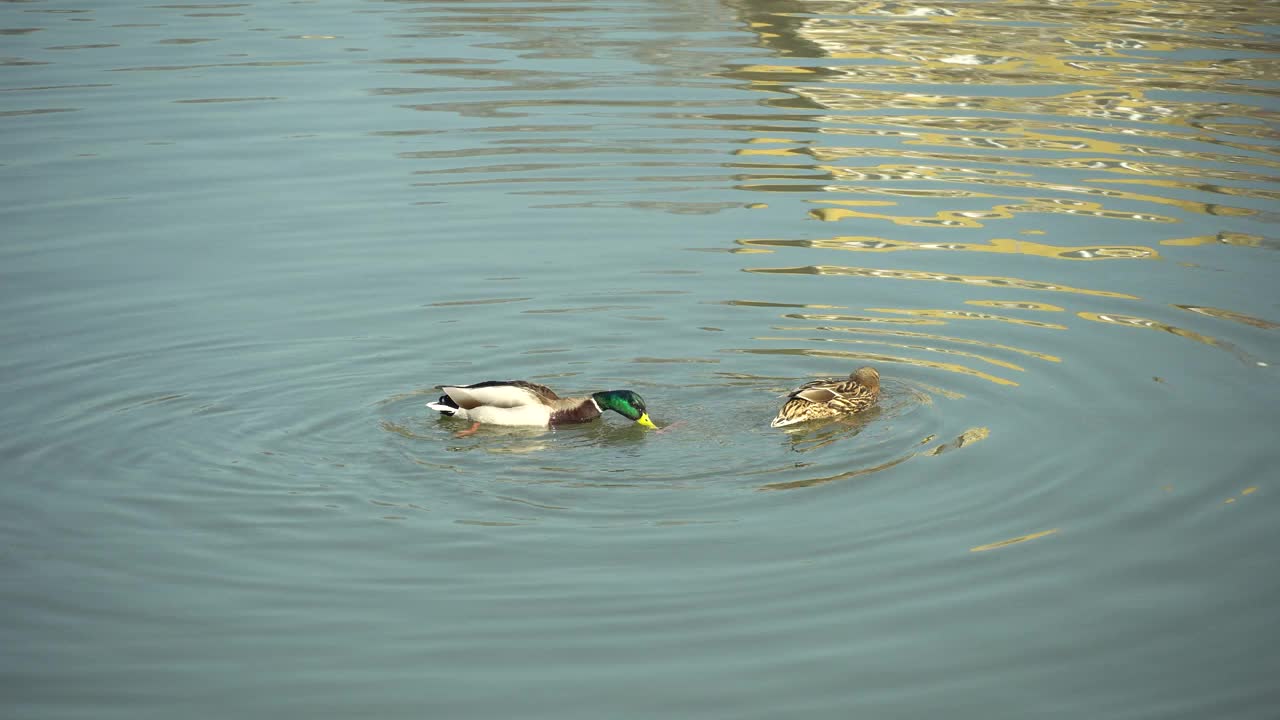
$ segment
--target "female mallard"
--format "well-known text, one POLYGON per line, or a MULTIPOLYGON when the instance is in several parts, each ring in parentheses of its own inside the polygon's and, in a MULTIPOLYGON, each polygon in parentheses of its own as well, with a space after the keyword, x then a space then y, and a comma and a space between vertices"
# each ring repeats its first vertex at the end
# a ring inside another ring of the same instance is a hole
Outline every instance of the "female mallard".
POLYGON ((780 427, 806 421, 827 418, 864 411, 876 403, 880 389, 878 372, 872 367, 861 367, 844 379, 819 380, 807 383, 792 391, 772 422, 770 427, 780 427))
POLYGON ((613 410, 647 428, 656 428, 647 413, 644 401, 638 394, 629 390, 617 390, 598 392, 582 397, 562 398, 546 386, 525 381, 487 381, 465 386, 439 386, 445 394, 427 406, 445 415, 472 421, 473 425, 465 433, 472 433, 482 424, 517 426, 547 426, 590 421, 600 416, 605 409, 613 410))

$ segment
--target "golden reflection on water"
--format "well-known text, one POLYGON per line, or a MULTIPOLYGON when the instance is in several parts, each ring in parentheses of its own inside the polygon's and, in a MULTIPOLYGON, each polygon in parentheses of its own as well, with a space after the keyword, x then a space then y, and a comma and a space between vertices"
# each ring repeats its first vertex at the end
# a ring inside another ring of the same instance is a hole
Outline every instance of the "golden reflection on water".
POLYGON ((801 340, 817 343, 833 343, 882 346, 902 350, 916 350, 951 355, 976 360, 1007 369, 1021 372, 1025 370, 1022 366, 1006 361, 980 354, 936 345, 912 344, 895 343, 882 340, 850 338, 823 338, 819 337, 799 338, 761 336, 752 339, 760 341, 792 341, 801 340))
POLYGON ((1222 345, 1220 340, 1183 328, 1147 318, 1111 313, 1078 312, 1077 315, 1087 320, 1109 324, 1158 330, 1169 333, 1211 346, 1217 347, 1222 345))
POLYGON ((899 313, 922 317, 955 320, 989 321, 1047 329, 1066 330, 1066 326, 1057 324, 993 314, 963 310, 927 309, 867 308, 870 311, 888 313, 899 313))
MULTIPOLYGON (((1233 354, 1244 363, 1265 367, 1268 363, 1258 360, 1232 343, 1218 338, 1202 334, 1191 330, 1148 318, 1112 313, 1078 312, 1078 316, 1084 319, 1106 324, 1142 328, 1161 331, 1212 347, 1224 350, 1233 354)), ((1230 314, 1239 316, 1238 312, 1230 314)))
POLYGON ((890 330, 874 328, 829 326, 803 327, 778 326, 774 329, 787 331, 794 330, 815 330, 820 331, 916 338, 944 343, 974 345, 1016 353, 1051 362, 1061 362, 1061 358, 1051 355, 1028 349, 980 340, 901 330, 890 330))
POLYGON ((769 268, 743 268, 747 272, 869 277, 874 278, 916 280, 951 283, 961 283, 969 285, 1071 293, 1095 296, 1137 300, 1137 296, 1116 292, 1079 288, 1047 282, 1035 281, 1009 277, 964 275, 941 272, 919 271, 826 265, 811 265, 809 266, 769 268))
POLYGON ((874 353, 805 348, 747 348, 734 350, 742 353, 762 355, 784 355, 825 358, 833 358, 868 364, 880 363, 896 363, 960 374, 983 379, 998 385, 1017 386, 1017 382, 958 364, 915 358, 874 353))
MULTIPOLYGON (((1256 210, 1184 200, 1180 198, 1058 182, 1049 182, 1010 178, 1024 173, 978 173, 962 169, 912 165, 881 165, 870 169, 860 168, 819 166, 830 173, 834 181, 824 189, 830 192, 915 198, 1003 199, 1023 201, 1019 204, 999 204, 990 213, 1001 218, 1013 211, 1078 214, 1089 214, 1110 219, 1126 219, 1168 223, 1178 221, 1173 218, 1119 211, 1105 211, 1100 204, 1049 197, 1030 198, 1015 194, 949 189, 868 188, 839 183, 894 180, 930 181, 1031 191, 1088 195, 1107 199, 1172 206, 1190 213, 1247 216, 1258 214, 1256 210)), ((1165 187, 1177 190, 1195 190, 1270 200, 1278 199, 1275 193, 1244 188, 1143 178, 1139 180, 1104 178, 1092 181, 1113 184, 1140 184, 1146 187, 1165 187)))
MULTIPOLYGON (((856 136, 889 137, 900 141, 902 148, 891 150, 881 147, 817 145, 811 140, 798 141, 796 147, 772 148, 742 148, 735 153, 741 156, 808 157, 822 164, 854 159, 890 157, 916 161, 930 161, 930 165, 888 163, 868 169, 821 165, 823 169, 837 172, 836 178, 853 181, 872 179, 910 179, 959 180, 963 175, 981 178, 984 184, 1055 189, 1056 184, 1008 180, 1027 176, 1025 172, 980 167, 989 163, 1029 169, 1056 168, 1143 177, 1144 184, 1154 176, 1174 175, 1179 177, 1263 182, 1276 180, 1273 175, 1221 167, 1252 166, 1274 170, 1280 168, 1280 161, 1215 152, 1163 149, 1080 138, 1058 143, 1018 141, 882 130, 864 132, 842 126, 854 121, 849 118, 822 118, 834 125, 821 131, 827 136, 856 136), (994 155, 917 149, 926 143, 930 146, 974 150, 1010 151, 1015 150, 1087 154, 1083 157, 1047 157, 994 155), (1220 167, 1203 167, 1156 161, 1151 157, 1212 163, 1220 167), (940 167, 931 163, 959 163, 940 167), (1108 157, 1109 152, 1121 157, 1108 157)), ((1065 190, 1111 196, 1115 191, 1066 185, 1065 190)), ((1275 152, 1266 146, 1232 143, 1232 147, 1250 151, 1275 152)), ((882 116, 857 115, 857 123, 885 122, 882 116)), ((1120 128, 1097 127, 1094 132, 1130 133, 1120 128)), ((1243 196, 1270 197, 1268 192, 1243 190, 1243 196)), ((1126 182, 1130 178, 1107 178, 1105 182, 1126 182)), ((952 118, 958 122, 972 118, 952 118)), ((1280 117, 1268 117, 1270 123, 1280 117)), ((1170 198, 1169 204, 1179 204, 1170 198)))
POLYGON ((1062 312, 1064 308, 1050 304, 1024 301, 977 300, 966 300, 965 303, 976 306, 1051 312, 1062 312))
POLYGON ((970 552, 982 552, 1001 548, 1020 543, 1048 536, 1060 532, 1059 528, 1055 528, 1047 530, 1028 534, 970 548, 970 552))
POLYGON ((995 238, 986 243, 941 242, 921 242, 890 239, 872 236, 841 236, 827 239, 788 240, 784 239, 744 239, 736 241, 742 245, 772 247, 799 247, 867 252, 886 252, 920 250, 951 251, 963 251, 1019 255, 1030 255, 1055 259, 1080 260, 1146 259, 1159 259, 1158 253, 1151 248, 1143 246, 1083 246, 1069 247, 1049 245, 1015 239, 995 238))
MULTIPOLYGON (((765 184, 762 177, 747 178, 744 188, 763 191, 809 191, 823 197, 809 215, 818 220, 879 220, 917 228, 975 228, 991 221, 1044 213, 1167 224, 1181 222, 1180 216, 1151 211, 1156 205, 1191 215, 1250 217, 1261 211, 1186 196, 1208 194, 1275 201, 1280 194, 1256 186, 1277 181, 1276 127, 1280 114, 1251 99, 1275 97, 1274 44, 1260 28, 1275 23, 1270 6, 1211 6, 1188 0, 1150 3, 1069 1, 1031 6, 1011 0, 940 6, 908 2, 806 3, 803 14, 745 10, 750 28, 777 59, 730 69, 725 75, 767 93, 789 95, 780 105, 827 111, 811 117, 816 134, 766 133, 736 152, 740 158, 803 158, 826 179, 818 184, 765 184), (951 205, 926 214, 867 209, 884 203, 834 200, 832 195, 874 195, 929 199, 951 205), (1115 188, 1119 182, 1142 186, 1131 191, 1115 188), (1004 200, 973 208, 983 198, 1004 200), (1035 92, 1006 90, 1020 86, 1037 88, 1035 92)), ((1067 250, 1044 245, 1022 253, 1067 258, 1067 250)), ((933 249, 936 243, 895 243, 891 249, 933 249)), ((1157 258, 1151 248, 1122 248, 1134 257, 1157 258)), ((994 241, 989 250, 970 244, 970 251, 1012 252, 994 241)))
MULTIPOLYGON (((1250 486, 1240 492, 1240 497, 1246 497, 1254 493, 1259 489, 1255 486, 1250 486)), ((1236 502, 1236 497, 1229 497, 1223 501, 1223 504, 1232 504, 1236 502)))
POLYGON ((1280 324, 1232 311, 1209 307, 1186 305, 1173 305, 1177 308, 1199 314, 1228 320, 1264 329, 1280 329, 1280 324))
POLYGON ((1213 235, 1163 240, 1159 244, 1169 246, 1194 246, 1218 244, 1245 247, 1272 249, 1280 249, 1280 240, 1251 234, 1227 232, 1223 232, 1213 235))
POLYGON ((834 314, 818 314, 790 313, 782 317, 793 319, 850 322, 886 324, 897 325, 945 325, 945 321, 940 320, 909 318, 892 318, 856 315, 834 314))
MULTIPOLYGON (((838 221, 851 218, 885 220, 901 226, 917 227, 974 228, 985 227, 984 221, 1011 219, 1021 213, 1044 213, 1077 215, 1108 219, 1136 220, 1150 222, 1173 223, 1176 219, 1157 215, 1105 210, 1100 204, 1062 198, 1030 198, 1025 203, 993 205, 989 210, 940 210, 933 216, 903 216, 881 213, 872 213, 839 208, 820 208, 808 211, 810 215, 816 219, 828 222, 838 221)), ((844 201, 819 201, 828 204, 845 204, 844 201)))
POLYGON ((753 28, 763 36, 797 36, 836 59, 879 61, 875 64, 848 64, 833 68, 767 67, 764 71, 806 74, 834 72, 897 83, 944 84, 1066 84, 1093 77, 1094 83, 1115 86, 1133 85, 1165 89, 1226 85, 1239 92, 1259 91, 1255 83, 1266 80, 1269 64, 1262 58, 1227 62, 1186 56, 1154 67, 1146 61, 1152 53, 1176 51, 1191 46, 1235 55, 1243 50, 1266 51, 1268 38, 1251 27, 1272 22, 1265 3, 1255 7, 1211 5, 1186 1, 1155 4, 1134 1, 1101 3, 1079 0, 1031 5, 1008 2, 949 4, 944 6, 910 3, 859 2, 844 4, 816 4, 813 15, 800 16, 764 14, 754 17, 753 28))
MULTIPOLYGON (((738 352, 837 359, 849 363, 897 363, 1016 387, 1035 361, 1088 363, 1099 350, 1100 323, 1156 330, 1253 360, 1223 337, 1150 319, 1177 298, 1138 296, 1159 283, 1145 282, 1208 245, 1280 250, 1280 241, 1255 228, 1280 218, 1266 207, 1280 199, 1272 187, 1280 178, 1280 113, 1265 107, 1277 96, 1273 38, 1261 29, 1276 23, 1272 5, 1072 0, 1028 4, 1011 0, 977 3, 863 2, 787 4, 796 12, 750 12, 771 5, 746 3, 748 25, 773 58, 724 72, 793 114, 733 150, 740 190, 773 194, 809 228, 737 240, 735 251, 791 255, 777 267, 742 267, 748 274, 813 275, 813 297, 851 305, 849 312, 797 311, 782 316, 811 324, 780 324, 752 340, 771 345, 738 352), (819 280, 836 277, 930 281, 917 301, 879 300, 906 307, 854 307, 849 297, 881 289, 819 280), (1065 358, 1006 339, 1008 334, 1072 328, 1074 336, 1037 335, 1055 345, 1082 348, 1081 355, 1065 358), (1058 292, 1056 304, 1018 299, 1015 291, 1058 292), (948 324, 974 330, 969 338, 922 327, 948 324), (812 221, 843 223, 840 233, 814 233, 812 221), (860 252, 868 262, 844 266, 835 253, 860 252), (1059 313, 1054 322, 1018 316, 1023 313, 1059 313), (900 258, 910 258, 913 270, 885 266, 900 258), (1038 235, 1036 242, 985 234, 1013 235, 1038 235), (959 287, 982 288, 957 299, 959 287)), ((988 428, 977 425, 944 443, 927 436, 913 452, 822 477, 762 485, 759 490, 790 489, 867 476, 917 457, 941 455, 988 438, 988 428)), ((796 451, 820 448, 885 422, 870 415, 788 436, 796 451)), ((1225 321, 1266 331, 1280 328, 1270 320, 1202 305, 1171 305, 1206 323, 1225 321)), ((1055 528, 971 548, 983 552, 1053 535, 1055 528)))

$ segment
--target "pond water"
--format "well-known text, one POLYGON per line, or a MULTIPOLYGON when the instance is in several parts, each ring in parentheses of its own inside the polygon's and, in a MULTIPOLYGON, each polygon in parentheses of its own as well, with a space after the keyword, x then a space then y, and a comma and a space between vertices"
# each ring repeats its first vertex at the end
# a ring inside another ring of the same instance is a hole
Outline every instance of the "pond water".
POLYGON ((4 714, 24 718, 276 717, 607 718, 656 717, 1271 718, 1277 706, 1276 441, 1280 410, 1277 2, 855 2, 776 0, 170 2, 38 0, 0 3, 0 523, 4 714), (521 378, 573 393, 626 387, 643 394, 661 433, 614 416, 557 430, 467 427, 425 409, 438 384, 521 378), (881 407, 857 418, 774 430, 768 426, 788 387, 869 363, 883 374, 881 407))

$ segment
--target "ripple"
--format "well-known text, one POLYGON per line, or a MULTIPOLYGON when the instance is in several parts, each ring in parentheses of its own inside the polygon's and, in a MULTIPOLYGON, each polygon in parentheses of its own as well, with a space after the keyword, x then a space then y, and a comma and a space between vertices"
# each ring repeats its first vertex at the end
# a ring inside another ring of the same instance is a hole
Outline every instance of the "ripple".
POLYGON ((986 244, 939 242, 932 243, 895 240, 869 236, 810 240, 760 239, 746 239, 737 241, 741 245, 755 247, 798 247, 870 252, 888 252, 910 250, 929 250, 983 252, 1019 255, 1030 255, 1055 259, 1080 260, 1159 259, 1159 254, 1151 248, 1142 246, 1091 246, 1061 247, 1014 239, 993 239, 986 244))
MULTIPOLYGON (((776 326, 776 330, 812 330, 825 332, 848 333, 877 336, 916 338, 936 343, 970 345, 1011 352, 1051 362, 1062 362, 1060 357, 1032 350, 978 339, 964 338, 901 330, 891 330, 872 328, 836 326, 816 326, 812 327, 776 326)), ((776 340, 780 338, 757 337, 756 340, 776 340)), ((930 349, 926 346, 901 346, 897 347, 915 347, 919 349, 930 349)), ((1066 329, 1066 326, 1049 326, 1058 329, 1066 329)), ((835 319, 841 319, 841 316, 831 316, 835 319)), ((820 341, 831 341, 829 337, 820 341)), ((1005 363, 1005 367, 1016 368, 1005 363)), ((880 313, 887 310, 879 309, 880 313)))
POLYGON ((2 2, 11 85, 0 92, 7 127, 4 269, 1 445, 13 652, 30 659, 10 682, 28 715, 177 715, 199 697, 239 715, 402 715, 428 675, 439 716, 558 718, 614 711, 694 717, 953 713, 1027 715, 1048 706, 1074 717, 1151 714, 1266 716, 1273 681, 1251 645, 1271 627, 1273 603, 1258 575, 1276 542, 1270 507, 1277 386, 1267 374, 1279 349, 1273 275, 1280 162, 1272 5, 1187 2, 598 3, 424 2, 99 6, 80 12, 2 2), (471 436, 423 406, 439 378, 527 377, 580 388, 636 387, 663 430, 649 432, 614 416, 566 428, 484 428, 471 436), (790 387, 869 361, 885 374, 881 404, 867 414, 779 430, 767 426, 790 387), (1096 621, 1063 629, 1064 603, 1096 621))
MULTIPOLYGON (((511 498, 528 507, 582 512, 588 506, 613 505, 609 498, 559 494, 555 502, 536 500, 551 487, 582 490, 624 490, 651 492, 694 491, 700 498, 674 496, 657 502, 659 508, 685 508, 680 522, 689 522, 688 509, 740 504, 741 491, 797 489, 870 474, 892 467, 916 455, 938 454, 936 418, 930 410, 939 398, 950 401, 962 396, 887 376, 882 399, 874 412, 828 423, 811 423, 783 432, 768 429, 768 421, 776 410, 778 393, 790 386, 774 379, 719 372, 720 380, 693 386, 650 385, 643 390, 655 419, 664 429, 651 433, 608 417, 587 424, 550 429, 483 427, 475 434, 459 440, 452 433, 466 424, 434 417, 420 409, 422 393, 402 394, 381 402, 382 428, 397 439, 408 461, 436 466, 434 447, 461 456, 446 467, 472 490, 493 497, 511 498), (754 444, 759 450, 745 455, 738 448, 754 444), (513 474, 509 461, 522 463, 518 472, 513 474), (759 421, 743 425, 741 418, 753 416, 759 421), (535 495, 511 495, 517 487, 535 495), (679 465, 667 466, 670 457, 680 457, 679 465), (647 458, 665 458, 653 465, 647 458), (806 458, 797 464, 794 453, 806 458)), ((670 523, 670 518, 630 512, 612 522, 625 524, 670 523)), ((523 514, 517 521, 547 523, 553 518, 523 514)), ((515 521, 510 514, 500 512, 487 520, 515 521)))
POLYGON ((1027 280, 1010 277, 965 275, 940 272, 886 269, 880 268, 825 265, 812 265, 793 267, 763 267, 743 268, 748 273, 776 273, 833 276, 845 276, 888 279, 919 280, 992 287, 999 287, 1068 293, 1137 300, 1137 296, 1108 291, 1079 288, 1048 282, 1027 280))
POLYGON ((80 110, 79 108, 34 108, 30 109, 5 111, 0 111, 0 117, 14 117, 30 115, 35 115, 70 112, 76 112, 80 110))
POLYGON ((972 552, 983 552, 1037 539, 1058 533, 1059 529, 1055 528, 1053 529, 1041 531, 1004 540, 974 547, 969 550, 972 552))
POLYGON ((1217 308, 1188 305, 1174 305, 1174 307, 1194 313, 1232 321, 1250 326, 1269 330, 1280 329, 1280 324, 1229 310, 1217 308))
MULTIPOLYGON (((944 210, 936 212, 933 217, 917 216, 902 216, 891 214, 865 212, 838 207, 819 208, 808 212, 813 218, 828 222, 844 220, 849 218, 887 220, 897 225, 919 227, 974 228, 985 227, 986 221, 1011 219, 1020 214, 1035 213, 1066 214, 1108 219, 1134 220, 1146 222, 1167 223, 1178 222, 1176 218, 1151 214, 1108 210, 1098 203, 1056 198, 1031 198, 1028 202, 996 205, 987 210, 944 210)), ((865 204, 858 201, 841 201, 829 200, 820 202, 838 205, 865 204)))
MULTIPOLYGON (((961 364, 900 356, 888 355, 880 353, 803 348, 744 348, 737 352, 761 355, 786 355, 817 358, 829 358, 860 362, 898 363, 960 374, 982 379, 998 385, 1015 386, 1020 384, 1013 380, 978 370, 961 364)), ((1014 365, 1014 369, 1021 369, 1014 365)))
POLYGON ((1113 325, 1151 329, 1165 332, 1212 347, 1224 350, 1236 356, 1243 364, 1263 366, 1268 364, 1258 360, 1231 343, 1187 329, 1148 318, 1111 313, 1101 313, 1081 312, 1077 314, 1086 320, 1113 325))
POLYGON ((188 104, 204 104, 225 103, 256 102, 282 100, 284 98, 276 96, 261 96, 259 97, 228 97, 208 98, 186 99, 174 100, 173 103, 188 104))

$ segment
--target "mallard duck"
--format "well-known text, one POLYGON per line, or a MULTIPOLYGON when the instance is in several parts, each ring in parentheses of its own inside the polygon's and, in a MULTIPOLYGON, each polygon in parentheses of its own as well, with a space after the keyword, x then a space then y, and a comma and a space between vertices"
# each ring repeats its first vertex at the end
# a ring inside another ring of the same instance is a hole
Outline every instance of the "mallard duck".
POLYGON ((862 412, 876 403, 879 395, 880 388, 878 371, 871 367, 861 367, 844 379, 819 380, 807 383, 789 393, 785 402, 772 422, 770 427, 780 427, 806 421, 862 412))
POLYGON ((644 400, 631 390, 616 390, 597 392, 587 396, 562 398, 547 386, 525 381, 486 381, 470 385, 459 386, 443 385, 438 387, 446 394, 426 405, 444 415, 472 421, 473 425, 466 433, 474 432, 481 424, 516 426, 550 426, 591 421, 600 416, 603 410, 612 410, 646 428, 657 428, 647 414, 644 400))

